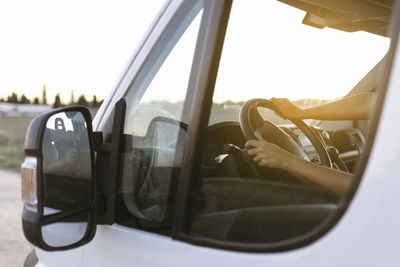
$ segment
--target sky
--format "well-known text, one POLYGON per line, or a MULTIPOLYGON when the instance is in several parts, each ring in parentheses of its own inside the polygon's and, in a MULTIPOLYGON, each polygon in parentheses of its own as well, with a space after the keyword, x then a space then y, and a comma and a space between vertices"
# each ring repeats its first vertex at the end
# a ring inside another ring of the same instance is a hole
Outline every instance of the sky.
MULTIPOLYGON (((95 93, 99 100, 107 96, 151 22, 163 4, 163 0, 140 1, 138 0, 88 1, 15 0, 0 2, 0 34, 1 38, 0 57, 0 97, 5 97, 14 91, 31 99, 41 95, 42 87, 46 85, 49 103, 58 92, 64 102, 69 102, 72 89, 76 98, 84 92, 89 100, 95 93)), ((361 32, 351 34, 331 29, 317 29, 301 24, 304 12, 274 1, 267 0, 259 1, 234 1, 217 80, 214 101, 219 102, 227 100, 241 101, 254 97, 288 97, 292 99, 298 99, 306 97, 330 99, 344 95, 381 59, 388 49, 388 40, 379 36, 361 32), (266 25, 263 31, 253 25, 266 25)), ((157 81, 161 86, 179 78, 183 75, 178 71, 175 78, 169 71, 157 81)), ((157 92, 158 97, 168 100, 177 100, 172 87, 163 93, 157 92)), ((188 40, 195 38, 197 34, 197 30, 191 32, 188 40)))
MULTIPOLYGON (((351 33, 328 28, 320 29, 302 24, 305 12, 277 1, 267 0, 240 0, 233 2, 216 83, 213 100, 218 103, 229 100, 237 102, 255 98, 286 97, 292 100, 308 98, 332 100, 345 96, 385 55, 389 47, 389 38, 361 31, 351 33)), ((183 101, 187 86, 194 41, 198 32, 198 24, 195 19, 178 42, 151 83, 144 97, 149 102, 153 100, 166 100, 172 102, 183 101)))
POLYGON ((5 97, 15 90, 19 95, 23 93, 30 98, 40 96, 44 84, 47 88, 48 100, 51 102, 55 94, 60 93, 64 101, 69 101, 72 89, 76 99, 83 91, 90 99, 94 93, 100 98, 106 97, 122 71, 143 35, 163 4, 164 0, 141 1, 137 0, 115 0, 111 1, 95 0, 72 0, 64 1, 42 0, 14 0, 12 1, 0 1, 0 97, 5 97))
POLYGON ((234 2, 230 17, 215 90, 214 101, 221 102, 230 94, 231 100, 241 101, 254 98, 286 97, 293 100, 305 98, 326 99, 330 100, 344 96, 378 63, 386 53, 389 47, 389 39, 384 37, 362 31, 351 33, 328 28, 320 29, 302 24, 305 12, 277 1, 252 0, 234 2), (239 88, 235 94, 230 93, 231 88, 239 88))

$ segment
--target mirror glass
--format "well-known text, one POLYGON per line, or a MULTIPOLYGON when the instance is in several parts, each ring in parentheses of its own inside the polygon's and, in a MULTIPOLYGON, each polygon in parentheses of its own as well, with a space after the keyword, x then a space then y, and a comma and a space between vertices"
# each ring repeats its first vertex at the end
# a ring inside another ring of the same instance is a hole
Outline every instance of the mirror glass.
POLYGON ((85 213, 80 213, 74 216, 68 217, 60 222, 55 223, 46 225, 41 228, 43 239, 47 245, 54 247, 61 247, 71 245, 78 242, 84 237, 88 227, 88 212, 83 212, 85 213))
MULTIPOLYGON (((85 206, 90 203, 92 196, 92 182, 91 157, 89 135, 85 118, 81 112, 75 111, 55 113, 48 120, 43 135, 42 143, 43 163, 43 215, 48 215, 77 209, 85 206)), ((42 226, 43 239, 51 246, 66 246, 77 242, 83 237, 87 227, 87 214, 65 218, 63 221, 48 225, 42 226)))

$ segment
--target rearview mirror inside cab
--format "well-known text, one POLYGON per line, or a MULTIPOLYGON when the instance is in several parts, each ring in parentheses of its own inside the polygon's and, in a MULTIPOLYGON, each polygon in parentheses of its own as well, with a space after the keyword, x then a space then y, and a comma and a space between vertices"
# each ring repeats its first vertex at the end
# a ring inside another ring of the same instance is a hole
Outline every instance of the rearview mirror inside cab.
POLYGON ((22 166, 22 196, 24 204, 23 215, 23 228, 26 238, 37 247, 47 250, 58 250, 75 247, 88 242, 93 238, 95 230, 95 189, 93 164, 94 160, 91 121, 91 116, 88 110, 82 107, 74 107, 55 110, 36 117, 31 123, 27 132, 25 147, 25 161, 22 166))

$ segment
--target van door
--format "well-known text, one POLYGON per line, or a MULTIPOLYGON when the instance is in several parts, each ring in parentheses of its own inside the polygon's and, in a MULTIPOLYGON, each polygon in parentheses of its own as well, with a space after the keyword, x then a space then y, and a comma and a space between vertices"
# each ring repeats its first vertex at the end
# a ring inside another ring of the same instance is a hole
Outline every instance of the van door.
POLYGON ((183 156, 187 142, 187 133, 191 123, 192 111, 191 107, 195 101, 193 83, 195 69, 192 67, 198 49, 197 45, 201 29, 204 25, 204 17, 212 13, 212 1, 173 1, 168 7, 147 39, 143 51, 139 51, 137 58, 146 57, 145 62, 140 67, 123 96, 127 104, 123 137, 125 142, 122 151, 122 166, 121 177, 118 177, 115 205, 115 223, 111 226, 98 226, 96 237, 84 250, 83 266, 130 266, 134 264, 142 266, 154 266, 163 265, 164 259, 154 254, 161 243, 176 243, 171 239, 177 188, 183 164, 183 156), (145 51, 151 46, 150 54, 142 55, 145 51), (157 40, 153 45, 151 40, 157 40))

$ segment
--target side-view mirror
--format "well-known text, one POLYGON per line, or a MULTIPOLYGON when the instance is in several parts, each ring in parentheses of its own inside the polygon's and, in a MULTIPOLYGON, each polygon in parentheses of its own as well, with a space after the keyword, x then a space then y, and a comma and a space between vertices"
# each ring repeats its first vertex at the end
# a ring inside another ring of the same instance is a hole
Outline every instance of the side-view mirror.
POLYGON ((22 166, 22 193, 23 207, 22 222, 24 234, 28 241, 37 247, 46 250, 62 250, 80 246, 92 240, 95 234, 96 226, 96 218, 94 166, 94 150, 92 124, 90 112, 85 107, 70 107, 52 110, 33 119, 29 126, 26 136, 25 145, 25 160, 22 166))

